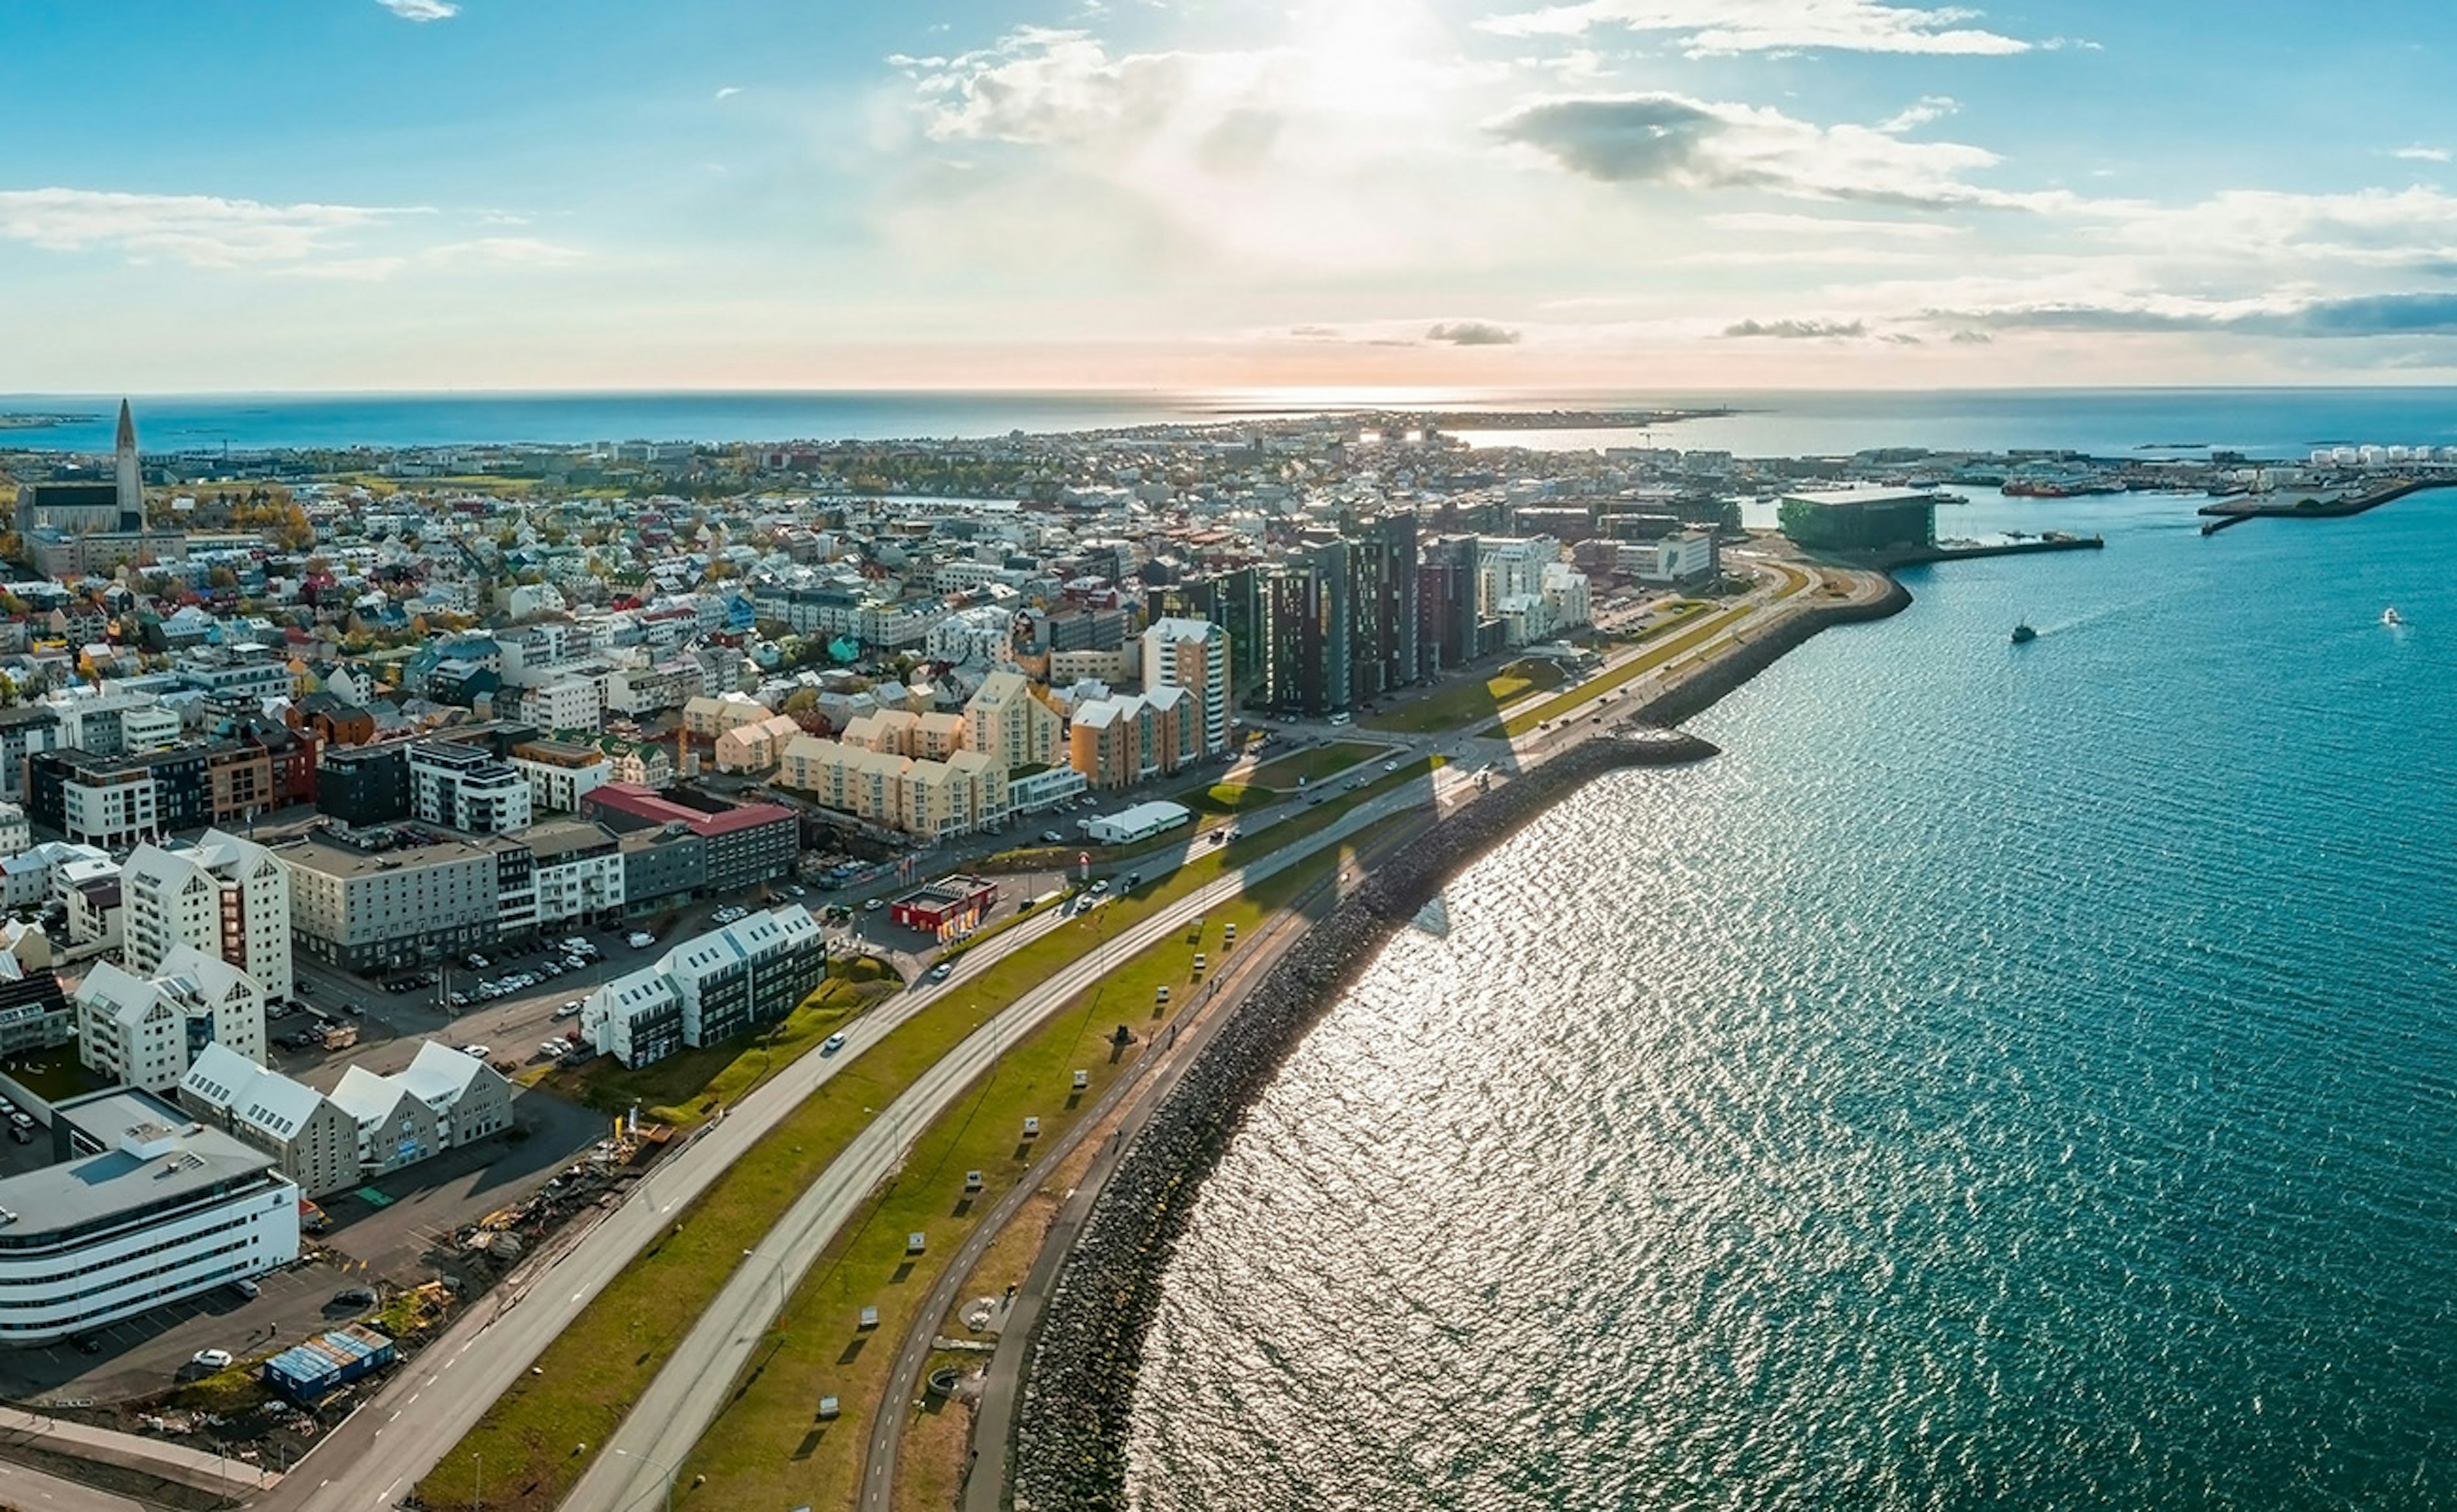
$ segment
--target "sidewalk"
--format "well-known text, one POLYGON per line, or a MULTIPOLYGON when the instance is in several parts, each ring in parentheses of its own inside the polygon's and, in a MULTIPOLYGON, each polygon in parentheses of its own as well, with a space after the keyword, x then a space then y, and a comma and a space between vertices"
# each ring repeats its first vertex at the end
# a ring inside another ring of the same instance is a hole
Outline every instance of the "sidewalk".
POLYGON ((239 1496, 279 1483, 280 1476, 237 1460, 163 1440, 43 1417, 12 1407, 0 1407, 0 1434, 10 1441, 38 1446, 50 1452, 129 1468, 219 1495, 239 1496))

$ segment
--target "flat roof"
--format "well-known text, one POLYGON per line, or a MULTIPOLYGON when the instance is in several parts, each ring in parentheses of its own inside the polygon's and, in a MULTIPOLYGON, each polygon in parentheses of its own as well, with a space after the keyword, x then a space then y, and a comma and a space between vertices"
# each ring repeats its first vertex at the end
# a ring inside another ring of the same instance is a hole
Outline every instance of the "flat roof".
POLYGON ((463 841, 441 841, 424 845, 403 846, 378 852, 364 851, 340 844, 312 833, 297 841, 275 847, 275 854, 285 861, 343 880, 482 858, 491 864, 493 853, 463 841))
POLYGON ((85 1135, 106 1146, 105 1150, 0 1180, 0 1209, 10 1214, 4 1227, 10 1234, 62 1232, 171 1200, 208 1194, 225 1184, 247 1180, 275 1168, 274 1157, 194 1120, 182 1110, 146 1093, 129 1088, 120 1088, 56 1105, 54 1112, 85 1135), (123 1136, 135 1135, 162 1151, 146 1157, 119 1148, 123 1136))
POLYGON ((1820 507, 1842 507, 1879 505, 1930 504, 1937 502, 1932 490, 1865 486, 1834 489, 1813 490, 1784 493, 1781 497, 1784 502, 1798 502, 1820 507))
POLYGON ((936 880, 916 888, 895 901, 899 904, 921 902, 960 902, 983 891, 995 892, 998 884, 983 878, 961 874, 958 874, 936 880))
POLYGON ((658 823, 681 821, 698 834, 712 836, 794 818, 793 812, 778 805, 764 803, 737 805, 717 813, 703 812, 667 799, 647 789, 629 784, 605 784, 585 795, 583 802, 612 808, 630 816, 658 823))

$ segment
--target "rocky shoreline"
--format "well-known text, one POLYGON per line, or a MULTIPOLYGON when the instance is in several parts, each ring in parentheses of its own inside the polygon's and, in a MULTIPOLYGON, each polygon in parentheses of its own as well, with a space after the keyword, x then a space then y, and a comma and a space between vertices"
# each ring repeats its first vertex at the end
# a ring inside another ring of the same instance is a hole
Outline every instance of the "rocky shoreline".
POLYGON ((1021 1512, 1125 1508, 1125 1440, 1134 1390, 1165 1266, 1204 1180, 1283 1061, 1393 931, 1415 914, 1457 872, 1571 793, 1612 770, 1700 760, 1717 753, 1710 742, 1662 728, 1696 714, 1827 625, 1885 617, 1910 602, 1898 583, 1874 604, 1822 607, 1790 616, 1762 639, 1748 642, 1635 713, 1653 729, 1592 740, 1442 819, 1374 869, 1253 986, 1149 1122, 1095 1200, 1029 1343, 1009 1460, 1011 1504, 1021 1512))

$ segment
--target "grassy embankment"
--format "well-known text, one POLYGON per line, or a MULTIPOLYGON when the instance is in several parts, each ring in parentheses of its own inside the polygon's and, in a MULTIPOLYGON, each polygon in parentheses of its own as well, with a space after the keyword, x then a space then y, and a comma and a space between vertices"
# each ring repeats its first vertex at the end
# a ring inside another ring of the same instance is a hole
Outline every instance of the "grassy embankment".
POLYGON ((1550 661, 1530 658, 1512 662, 1487 679, 1456 684, 1394 710, 1366 718, 1368 728, 1406 734, 1434 734, 1474 726, 1490 718, 1515 701, 1559 685, 1563 675, 1559 668, 1550 661))
MULTIPOLYGON (((1111 934, 1235 868, 1337 820, 1350 805, 1345 801, 1312 810, 1265 833, 1188 862, 1116 901, 1074 919, 974 975, 959 979, 946 997, 848 1063, 721 1175, 691 1209, 678 1231, 638 1255, 540 1357, 536 1371, 504 1395, 435 1468, 433 1489, 445 1496, 478 1456, 490 1467, 490 1508, 538 1512, 556 1504, 586 1468, 589 1456, 575 1445, 601 1446, 750 1250, 875 1115, 978 1026, 1111 934)), ((1350 798, 1360 802, 1389 785, 1422 777, 1430 767, 1419 761, 1350 798)))
POLYGON ((1257 885, 1253 893, 1208 912, 1200 930, 1182 933, 1134 957, 1056 1016, 919 1138, 900 1174, 876 1195, 868 1212, 828 1247, 792 1296, 751 1371, 676 1477, 693 1504, 711 1507, 851 1506, 857 1499, 868 1430, 879 1411, 896 1347, 957 1249, 1004 1190, 1039 1178, 1032 1157, 1084 1116, 1142 1047, 1112 1059, 1108 1036, 1122 1023, 1143 1035, 1183 1010, 1204 980, 1190 963, 1199 950, 1216 973, 1230 960, 1224 926, 1233 922, 1247 942, 1270 915, 1297 899, 1388 826, 1417 822, 1414 814, 1395 818, 1257 885), (986 1188, 978 1200, 964 1199, 963 1171, 982 1170, 986 1188), (843 1416, 821 1421, 816 1404, 826 1396, 838 1397, 843 1416), (905 1236, 918 1231, 928 1237, 924 1255, 908 1256, 905 1236), (880 1309, 876 1331, 857 1327, 863 1306, 880 1309), (1019 1134, 1025 1115, 1043 1119, 1038 1140, 1019 1134), (1072 1072, 1086 1070, 1091 1085, 1080 1094, 1071 1089, 1072 1072), (1165 1015, 1154 1003, 1165 984, 1174 999, 1165 1015))
POLYGON ((1299 786, 1301 778, 1307 785, 1345 771, 1364 761, 1379 756, 1390 748, 1377 743, 1340 741, 1309 750, 1295 751, 1256 768, 1243 779, 1247 784, 1279 791, 1283 794, 1299 786))
MULTIPOLYGON (((1514 737, 1570 712, 1657 670, 1760 611, 1760 607, 1741 605, 1677 622, 1680 628, 1654 643, 1654 649, 1538 705, 1521 711, 1502 723, 1501 733, 1514 737)), ((1809 574, 1781 568, 1786 582, 1771 602, 1776 605, 1799 592, 1814 580, 1809 574)))

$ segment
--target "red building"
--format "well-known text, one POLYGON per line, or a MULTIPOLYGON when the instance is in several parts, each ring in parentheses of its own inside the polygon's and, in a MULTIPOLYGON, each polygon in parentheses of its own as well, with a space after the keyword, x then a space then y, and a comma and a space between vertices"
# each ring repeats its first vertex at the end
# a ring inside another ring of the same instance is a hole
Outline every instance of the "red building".
POLYGON ((893 901, 890 916, 899 925, 943 938, 978 927, 998 901, 999 889, 997 883, 979 877, 959 874, 931 882, 893 901))

